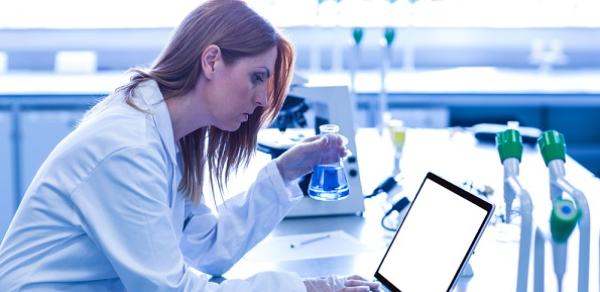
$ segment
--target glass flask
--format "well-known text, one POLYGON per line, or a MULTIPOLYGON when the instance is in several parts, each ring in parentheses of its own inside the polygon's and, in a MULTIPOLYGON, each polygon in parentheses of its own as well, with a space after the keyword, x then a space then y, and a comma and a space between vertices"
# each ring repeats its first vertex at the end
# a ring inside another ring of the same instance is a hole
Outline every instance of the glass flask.
MULTIPOLYGON (((349 188, 341 158, 337 162, 326 164, 319 164, 314 168, 308 191, 309 196, 314 199, 324 201, 332 201, 344 199, 349 195, 349 188)), ((333 134, 339 134, 339 126, 331 124, 320 125, 319 129, 322 135, 333 134)))

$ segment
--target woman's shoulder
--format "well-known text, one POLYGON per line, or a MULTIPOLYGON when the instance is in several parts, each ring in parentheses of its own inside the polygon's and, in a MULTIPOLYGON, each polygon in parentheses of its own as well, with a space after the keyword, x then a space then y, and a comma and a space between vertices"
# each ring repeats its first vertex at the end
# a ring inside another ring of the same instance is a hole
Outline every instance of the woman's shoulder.
POLYGON ((159 132, 150 113, 145 113, 135 109, 126 104, 113 104, 91 117, 86 118, 57 148, 62 148, 64 153, 71 152, 72 154, 79 153, 84 153, 92 154, 93 160, 97 162, 107 157, 112 153, 121 149, 134 148, 152 152, 166 158, 165 150, 159 132))
POLYGON ((115 143, 119 144, 123 143, 128 144, 140 144, 152 142, 156 138, 157 130, 153 122, 152 113, 142 111, 124 103, 120 103, 111 105, 106 109, 81 123, 76 131, 84 132, 84 136, 91 138, 108 139, 115 143))
POLYGON ((111 106, 98 114, 84 121, 55 147, 46 159, 43 166, 40 170, 38 185, 54 177, 66 177, 70 179, 62 181, 66 190, 71 189, 95 171, 115 158, 121 162, 126 156, 141 163, 142 158, 146 164, 168 168, 169 158, 167 150, 163 146, 160 137, 151 119, 142 114, 117 106, 111 106))
POLYGON ((146 102, 148 98, 138 95, 134 96, 138 101, 134 104, 126 102, 122 95, 117 92, 107 97, 94 106, 84 117, 76 129, 63 140, 55 149, 58 155, 76 161, 82 158, 88 162, 88 166, 92 167, 115 152, 125 149, 137 149, 144 151, 165 163, 169 156, 167 142, 174 143, 173 139, 168 139, 169 133, 166 129, 170 130, 170 120, 165 103, 153 106, 146 102))

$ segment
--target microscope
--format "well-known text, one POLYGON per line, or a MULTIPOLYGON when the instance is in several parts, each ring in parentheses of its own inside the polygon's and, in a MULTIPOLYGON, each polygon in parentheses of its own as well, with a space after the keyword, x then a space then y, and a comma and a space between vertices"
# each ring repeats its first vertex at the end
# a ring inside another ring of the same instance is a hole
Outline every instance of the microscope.
POLYGON ((340 126, 340 134, 348 139, 347 147, 352 153, 344 162, 344 168, 348 182, 350 193, 347 198, 337 201, 317 201, 307 196, 307 191, 312 173, 300 179, 299 185, 305 196, 286 217, 300 217, 338 215, 361 215, 364 210, 363 195, 357 158, 358 152, 356 148, 352 97, 347 86, 333 86, 315 87, 293 84, 280 112, 273 122, 271 128, 261 129, 258 134, 258 150, 270 154, 274 159, 305 138, 319 134, 318 127, 331 122, 340 126))

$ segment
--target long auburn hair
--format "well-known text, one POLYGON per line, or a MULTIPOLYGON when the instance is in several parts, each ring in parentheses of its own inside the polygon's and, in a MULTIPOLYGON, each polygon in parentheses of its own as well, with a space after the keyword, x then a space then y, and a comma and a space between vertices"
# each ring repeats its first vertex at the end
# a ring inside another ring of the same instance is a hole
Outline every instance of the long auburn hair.
POLYGON ((193 90, 202 71, 200 57, 204 49, 211 44, 217 45, 221 50, 225 64, 231 65, 241 58, 255 56, 277 46, 277 56, 273 74, 268 86, 268 105, 256 109, 237 131, 229 132, 210 126, 198 129, 180 139, 183 162, 183 176, 178 187, 191 201, 197 203, 201 200, 205 165, 208 164, 211 188, 214 193, 214 181, 222 193, 229 176, 241 166, 247 166, 256 149, 257 135, 260 128, 273 120, 282 106, 291 80, 294 61, 293 47, 272 25, 241 1, 237 0, 212 0, 204 3, 187 15, 150 69, 132 68, 133 74, 129 83, 118 88, 116 92, 123 92, 126 103, 137 108, 132 99, 135 88, 143 82, 149 80, 156 81, 164 98, 177 98, 193 90))

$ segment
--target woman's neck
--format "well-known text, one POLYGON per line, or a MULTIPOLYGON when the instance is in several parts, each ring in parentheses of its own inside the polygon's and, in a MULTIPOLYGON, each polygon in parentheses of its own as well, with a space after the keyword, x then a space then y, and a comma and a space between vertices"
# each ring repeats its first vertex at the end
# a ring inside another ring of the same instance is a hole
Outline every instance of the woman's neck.
POLYGON ((202 99, 200 94, 197 90, 193 90, 185 95, 177 97, 168 98, 165 100, 169 112, 173 130, 174 138, 176 143, 183 137, 192 132, 200 128, 210 125, 210 115, 202 99))

